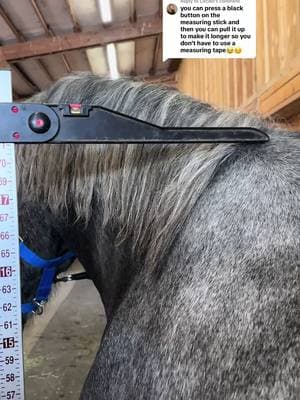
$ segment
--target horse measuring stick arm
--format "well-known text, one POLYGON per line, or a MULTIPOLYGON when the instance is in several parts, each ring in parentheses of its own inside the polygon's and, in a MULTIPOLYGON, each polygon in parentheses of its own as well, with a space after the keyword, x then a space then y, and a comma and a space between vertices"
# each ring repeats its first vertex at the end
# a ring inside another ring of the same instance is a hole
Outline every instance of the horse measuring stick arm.
POLYGON ((264 143, 270 139, 266 133, 254 128, 242 127, 219 128, 209 127, 163 127, 114 111, 98 106, 79 104, 70 104, 52 105, 28 103, 8 103, 0 105, 0 141, 8 143, 138 143, 264 143))

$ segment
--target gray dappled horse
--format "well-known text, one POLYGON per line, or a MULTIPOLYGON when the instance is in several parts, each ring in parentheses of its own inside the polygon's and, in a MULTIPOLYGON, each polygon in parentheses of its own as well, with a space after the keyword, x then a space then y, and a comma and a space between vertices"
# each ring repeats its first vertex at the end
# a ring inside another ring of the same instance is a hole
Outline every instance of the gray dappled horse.
POLYGON ((21 231, 26 232, 29 215, 32 229, 37 231, 47 220, 49 236, 55 230, 56 243, 46 238, 47 232, 39 238, 27 231, 26 239, 29 246, 43 248, 43 241, 51 242, 53 251, 58 246, 75 250, 102 297, 108 322, 99 350, 82 391, 82 400, 182 399, 191 400, 299 399, 300 394, 300 295, 299 265, 300 261, 300 134, 285 131, 253 116, 239 113, 220 111, 184 96, 175 90, 125 79, 111 80, 84 74, 65 77, 48 90, 36 96, 32 101, 50 103, 80 102, 104 106, 159 125, 178 126, 249 126, 263 129, 272 137, 268 144, 129 145, 19 145, 17 151, 20 205, 26 204, 27 214, 21 216, 21 231), (37 203, 41 212, 35 213, 37 203))

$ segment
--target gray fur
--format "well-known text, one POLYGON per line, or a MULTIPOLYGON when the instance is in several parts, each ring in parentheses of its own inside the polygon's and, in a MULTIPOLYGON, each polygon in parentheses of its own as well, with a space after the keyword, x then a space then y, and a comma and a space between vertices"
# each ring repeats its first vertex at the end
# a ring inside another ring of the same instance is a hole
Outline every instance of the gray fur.
POLYGON ((211 106, 197 102, 171 89, 123 79, 114 81, 81 74, 67 77, 32 100, 44 102, 80 102, 99 104, 160 125, 181 126, 249 126, 261 128, 271 134, 271 142, 263 145, 58 145, 19 146, 17 152, 21 199, 27 203, 38 201, 50 208, 58 231, 64 235, 66 243, 77 251, 80 259, 92 277, 101 295, 107 312, 108 324, 102 343, 82 393, 82 400, 107 399, 205 399, 266 399, 279 400, 300 398, 299 356, 300 334, 299 326, 300 196, 300 147, 299 134, 292 134, 270 125, 261 119, 245 114, 215 110, 211 106))

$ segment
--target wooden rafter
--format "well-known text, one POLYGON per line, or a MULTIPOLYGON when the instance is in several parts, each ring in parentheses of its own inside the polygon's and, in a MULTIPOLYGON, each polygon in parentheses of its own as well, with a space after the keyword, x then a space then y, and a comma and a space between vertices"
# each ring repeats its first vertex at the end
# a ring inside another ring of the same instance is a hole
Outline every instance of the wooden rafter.
POLYGON ((156 74, 157 68, 158 58, 159 52, 161 45, 161 34, 158 34, 155 40, 155 45, 154 52, 153 56, 152 65, 149 72, 149 75, 153 75, 152 76, 156 74))
POLYGON ((17 39, 17 40, 21 42, 26 40, 25 39, 22 33, 18 30, 14 24, 8 16, 2 6, 0 4, 0 15, 17 39))
POLYGON ((56 54, 71 50, 95 47, 98 46, 105 46, 106 44, 119 42, 157 35, 162 32, 161 19, 152 17, 148 18, 139 19, 135 24, 124 23, 114 26, 103 28, 96 32, 88 32, 72 33, 60 36, 36 39, 28 42, 7 45, 0 47, 0 61, 16 61, 31 58, 35 58, 50 54, 56 54))
POLYGON ((39 20, 42 25, 44 30, 48 35, 49 36, 54 36, 54 34, 53 32, 47 23, 39 7, 36 2, 36 0, 30 0, 30 1, 35 12, 39 20))
MULTIPOLYGON (((10 18, 6 13, 2 6, 0 4, 0 15, 19 42, 25 42, 26 40, 25 36, 23 35, 21 31, 19 31, 13 22, 10 18)), ((38 63, 40 67, 44 72, 47 76, 50 81, 54 81, 48 70, 41 60, 37 60, 38 63)), ((21 70, 20 72, 20 77, 21 75, 21 70)))
POLYGON ((47 76, 50 81, 53 82, 54 80, 48 69, 45 65, 43 61, 38 59, 37 61, 40 67, 44 72, 47 76))
POLYGON ((13 64, 11 67, 12 71, 18 75, 26 84, 26 85, 30 87, 33 92, 37 92, 40 90, 36 85, 25 72, 20 66, 13 64))
POLYGON ((68 60, 67 59, 66 55, 62 54, 61 56, 66 69, 69 74, 72 70, 72 69, 68 60))
MULTIPOLYGON (((47 23, 36 1, 37 0, 30 0, 36 14, 39 20, 43 27, 46 34, 50 37, 54 38, 55 36, 55 34, 47 23)), ((69 74, 72 70, 72 69, 65 55, 63 53, 61 56, 66 69, 69 74)))
POLYGON ((136 6, 137 0, 130 0, 130 22, 132 23, 136 23, 137 19, 137 10, 136 6))
POLYGON ((46 75, 50 82, 53 82, 54 80, 54 79, 50 73, 48 69, 42 60, 38 59, 35 61, 37 62, 39 67, 44 73, 46 75))
POLYGON ((163 2, 162 0, 159 0, 159 9, 158 13, 160 18, 162 18, 163 12, 162 8, 163 2))
MULTIPOLYGON (((134 24, 137 22, 137 1, 139 0, 130 0, 130 21, 133 25, 134 24)), ((137 69, 137 42, 135 42, 134 47, 134 61, 133 70, 131 71, 131 75, 134 76, 136 75, 137 69)))
POLYGON ((73 25, 73 31, 76 32, 81 32, 81 27, 76 15, 71 4, 69 0, 65 0, 65 3, 72 21, 73 25))
MULTIPOLYGON (((82 31, 80 24, 70 2, 70 0, 65 0, 65 3, 71 18, 73 25, 73 32, 78 33, 82 31)), ((86 62, 89 67, 90 71, 92 71, 92 67, 89 59, 85 51, 83 52, 83 56, 86 62)))

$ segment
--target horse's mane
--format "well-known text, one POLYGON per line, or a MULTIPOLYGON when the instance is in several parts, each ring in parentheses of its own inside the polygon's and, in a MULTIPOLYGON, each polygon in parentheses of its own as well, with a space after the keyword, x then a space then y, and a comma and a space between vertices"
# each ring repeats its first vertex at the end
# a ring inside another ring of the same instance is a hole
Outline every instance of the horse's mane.
MULTIPOLYGON (((206 145, 90 145, 19 145, 17 151, 19 186, 23 200, 44 201, 55 212, 66 211, 70 206, 75 211, 76 217, 88 223, 96 200, 100 202, 103 216, 101 229, 110 226, 118 227, 118 238, 120 242, 127 237, 132 237, 133 249, 132 256, 137 257, 146 252, 148 262, 154 265, 159 258, 170 248, 176 235, 182 227, 191 210, 223 162, 234 153, 238 146, 231 144, 206 145)), ((64 78, 53 85, 50 89, 35 96, 29 101, 48 103, 67 103, 78 102, 104 106, 159 125, 172 126, 248 126, 266 129, 267 125, 261 118, 236 112, 216 110, 207 104, 201 103, 181 94, 175 89, 127 79, 112 80, 88 74, 76 74, 64 78)))

